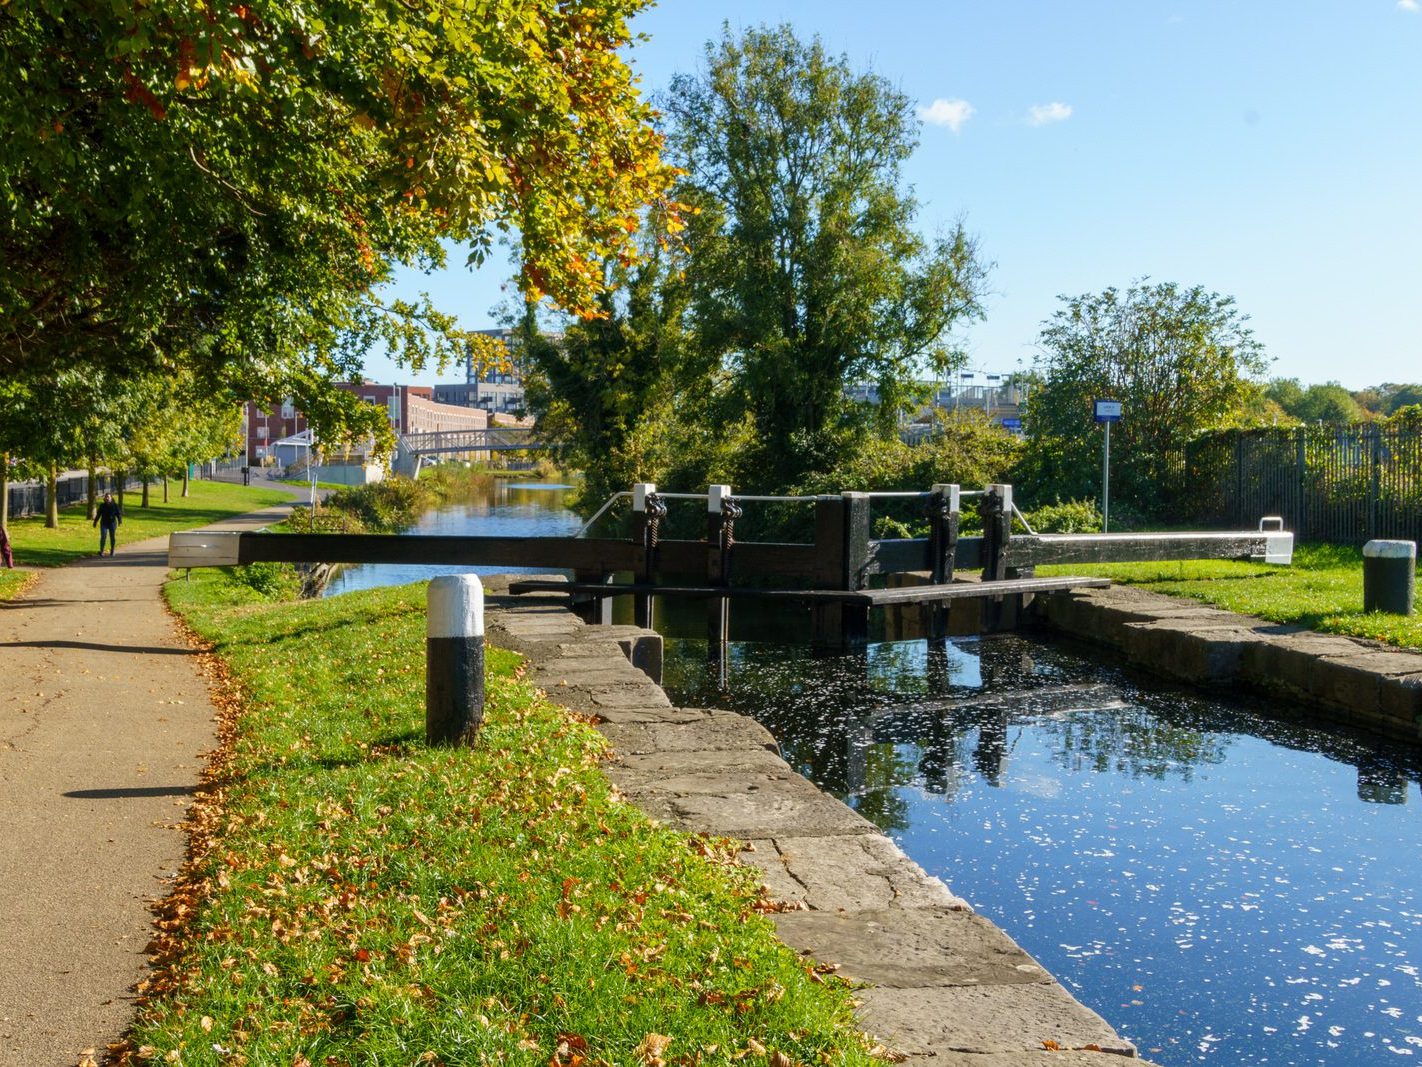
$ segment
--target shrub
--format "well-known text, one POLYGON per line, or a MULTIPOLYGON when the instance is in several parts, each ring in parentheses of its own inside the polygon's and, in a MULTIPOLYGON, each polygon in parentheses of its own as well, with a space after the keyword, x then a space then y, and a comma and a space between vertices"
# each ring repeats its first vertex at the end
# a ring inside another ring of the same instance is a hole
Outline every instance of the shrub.
POLYGON ((233 568, 236 578, 267 600, 284 600, 293 599, 300 590, 301 583, 295 571, 290 565, 271 562, 261 562, 233 568))
POLYGON ((1093 500, 1072 500, 1045 505, 1023 513, 1032 529, 1039 533, 1093 533, 1102 531, 1103 517, 1093 500))
POLYGON ((433 502, 435 495, 423 484, 407 478, 395 476, 376 483, 343 489, 333 494, 327 501, 329 508, 348 513, 356 517, 368 532, 396 532, 413 524, 421 512, 433 502))

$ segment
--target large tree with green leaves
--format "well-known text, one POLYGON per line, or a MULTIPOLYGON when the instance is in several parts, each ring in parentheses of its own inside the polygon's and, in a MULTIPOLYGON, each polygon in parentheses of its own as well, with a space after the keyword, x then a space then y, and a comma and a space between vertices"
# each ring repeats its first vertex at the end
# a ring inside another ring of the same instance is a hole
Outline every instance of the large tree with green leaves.
POLYGON ((1142 279, 1123 290, 1108 288, 1099 293, 1060 298, 1064 305, 1043 325, 1037 369, 1042 379, 1029 398, 1026 415, 1029 445, 1025 471, 1035 503, 1096 496, 1100 488, 1102 434, 1093 421, 1093 399, 1116 399, 1124 404, 1124 418, 1112 430, 1112 502, 1147 514, 1166 506, 1176 460, 1192 436, 1232 421, 1236 410, 1259 395, 1255 380, 1268 367, 1263 351, 1232 298, 1204 290, 1142 279))
POLYGON ((175 360, 194 370, 207 388, 314 403, 302 392, 359 372, 359 357, 372 342, 416 358, 446 354, 464 343, 451 321, 426 305, 382 302, 376 292, 395 264, 438 262, 448 241, 469 241, 479 259, 501 230, 521 237, 525 286, 581 311, 595 311, 601 276, 593 265, 626 249, 637 210, 664 192, 671 176, 658 160, 659 141, 619 52, 629 39, 626 21, 646 0, 432 0, 419 4, 344 3, 339 0, 109 3, 104 0, 33 0, 0 5, 0 111, 7 119, 0 160, 0 374, 32 376, 88 364, 126 373, 161 370, 175 360))
POLYGON ((687 172, 681 198, 697 207, 688 228, 690 315, 703 365, 728 371, 731 384, 722 416, 730 427, 754 419, 754 442, 738 476, 759 487, 784 487, 840 461, 869 428, 888 429, 918 376, 943 372, 955 362, 947 333, 956 324, 977 314, 983 270, 972 242, 961 226, 930 242, 915 229, 916 204, 899 168, 916 146, 918 126, 908 99, 880 76, 854 71, 845 58, 829 55, 818 40, 803 42, 786 26, 725 33, 707 47, 704 70, 674 78, 666 102, 671 158, 687 172), (870 414, 844 397, 845 385, 867 381, 876 384, 881 405, 870 414))

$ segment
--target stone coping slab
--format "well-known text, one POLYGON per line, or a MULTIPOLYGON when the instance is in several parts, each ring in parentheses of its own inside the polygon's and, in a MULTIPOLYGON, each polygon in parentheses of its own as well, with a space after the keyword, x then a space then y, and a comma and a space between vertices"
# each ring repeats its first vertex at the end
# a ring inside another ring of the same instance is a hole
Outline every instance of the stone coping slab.
POLYGON ((974 913, 947 908, 928 907, 890 910, 865 910, 837 913, 807 910, 773 916, 781 939, 791 947, 837 963, 842 976, 884 988, 1036 984, 1053 982, 1051 976, 996 926, 974 913))
POLYGON ((912 1054, 1041 1052, 1049 1040, 1064 1050, 1087 1050, 1135 1056, 1135 1045, 1121 1038, 1101 1017, 1072 998, 1059 984, 1049 983, 978 986, 936 986, 924 988, 873 988, 861 992, 861 1018, 868 1030, 901 1052, 912 1054))
POLYGON ((905 855, 890 839, 877 834, 811 837, 791 836, 749 841, 740 856, 741 862, 759 867, 771 897, 778 902, 799 905, 825 912, 875 911, 893 908, 949 908, 969 912, 969 905, 905 855))
POLYGON ((874 987, 862 991, 861 1023, 901 1053, 932 1058, 933 1064, 972 1063, 978 1067, 1035 1067, 1043 1055, 1062 1057, 1051 1062, 1071 1065, 1070 1053, 1044 1052, 1043 1040, 1054 1040, 1064 1049, 1096 1047, 1130 1055, 1135 1051, 1102 1020, 1077 1002, 1013 941, 905 855, 869 821, 807 780, 780 758, 775 738, 755 720, 724 710, 673 707, 659 684, 661 641, 654 633, 624 626, 588 626, 560 606, 500 597, 498 579, 486 583, 489 640, 526 655, 528 678, 554 702, 591 716, 615 752, 603 769, 624 798, 670 827, 745 841, 741 861, 760 868, 769 898, 788 908, 774 917, 783 941, 874 987))
POLYGON ((1116 586, 1109 589, 1076 590, 1037 598, 1032 609, 1037 620, 1065 635, 1113 648, 1139 667, 1188 683, 1220 687, 1242 686, 1294 702, 1336 720, 1411 742, 1422 742, 1422 654, 1361 638, 1323 634, 1298 627, 1281 625, 1132 587, 1116 586))

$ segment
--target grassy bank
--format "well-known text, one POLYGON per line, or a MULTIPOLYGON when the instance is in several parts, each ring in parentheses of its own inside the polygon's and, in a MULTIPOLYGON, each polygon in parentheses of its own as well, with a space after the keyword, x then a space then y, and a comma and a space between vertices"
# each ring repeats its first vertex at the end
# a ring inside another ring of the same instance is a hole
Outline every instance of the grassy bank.
POLYGON ((872 1062, 852 1026, 847 991, 825 983, 775 940, 745 871, 731 864, 727 847, 659 829, 614 795, 597 766, 604 744, 593 729, 533 696, 511 654, 490 650, 489 705, 479 747, 473 751, 430 750, 422 746, 424 587, 375 590, 307 603, 269 602, 225 572, 204 571, 167 587, 170 601, 226 663, 244 696, 230 726, 221 789, 200 809, 196 860, 169 908, 168 964, 141 1010, 131 1060, 195 1064, 589 1064, 796 1064, 872 1062))
POLYGON ((1371 638, 1408 648, 1422 648, 1422 616, 1403 617, 1362 611, 1362 552, 1355 548, 1322 544, 1305 544, 1296 548, 1293 566, 1286 567, 1231 561, 1193 561, 1115 564, 1088 566, 1068 565, 1037 568, 1039 574, 1097 574, 1121 583, 1137 585, 1162 593, 1201 600, 1235 612, 1332 633, 1371 638))
MULTIPOLYGON (((161 504, 161 487, 150 493, 150 508, 139 507, 140 493, 126 493, 123 521, 118 530, 120 545, 212 523, 293 499, 287 492, 196 479, 190 483, 190 497, 180 498, 178 485, 170 486, 170 503, 161 504)), ((82 557, 98 554, 99 533, 86 516, 86 506, 81 504, 61 509, 58 529, 46 529, 43 515, 11 520, 8 527, 17 565, 47 567, 64 565, 82 557)))
POLYGON ((0 601, 10 599, 17 595, 31 581, 33 576, 31 572, 16 570, 0 569, 0 601))

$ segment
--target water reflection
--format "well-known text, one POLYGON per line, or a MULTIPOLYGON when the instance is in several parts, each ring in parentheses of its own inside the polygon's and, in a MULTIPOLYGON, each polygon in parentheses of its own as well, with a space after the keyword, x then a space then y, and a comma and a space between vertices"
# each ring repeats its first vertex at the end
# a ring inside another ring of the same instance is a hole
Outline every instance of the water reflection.
MULTIPOLYGON (((563 484, 490 480, 486 483, 471 483, 470 499, 450 502, 426 513, 408 533, 426 535, 512 536, 569 536, 576 533, 582 523, 565 505, 566 492, 572 487, 563 484)), ((359 589, 404 584, 446 574, 473 573, 481 574, 518 572, 528 568, 451 566, 427 564, 374 564, 346 567, 331 581, 324 595, 330 596, 359 589)))
POLYGON ((1163 1064, 1366 1063, 1422 1051, 1422 901, 1418 875, 1422 830, 1416 807, 1422 764, 1417 750, 1341 730, 1315 728, 1282 708, 1219 701, 1101 666, 1055 644, 1010 636, 932 644, 921 641, 878 644, 858 655, 818 659, 799 646, 734 642, 726 656, 728 687, 723 693, 707 673, 704 642, 669 641, 666 680, 675 701, 734 707, 763 721, 780 740, 787 760, 891 834, 907 852, 1007 929, 1078 995, 1163 1064))

